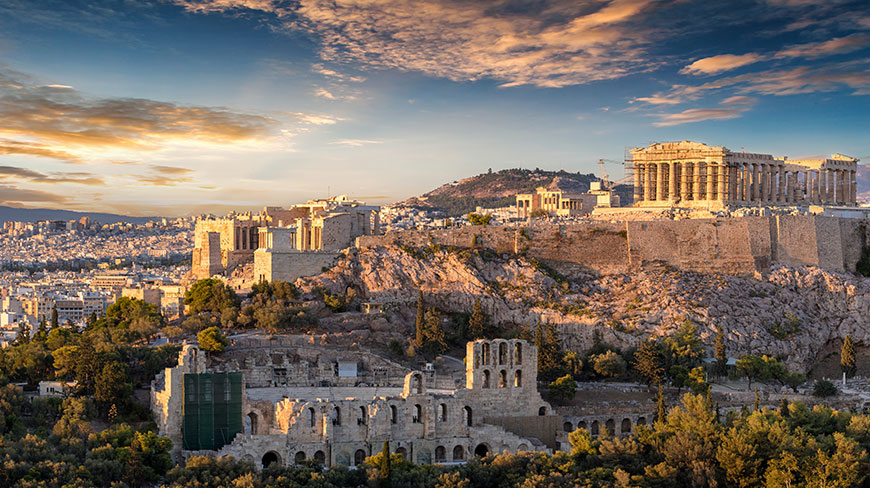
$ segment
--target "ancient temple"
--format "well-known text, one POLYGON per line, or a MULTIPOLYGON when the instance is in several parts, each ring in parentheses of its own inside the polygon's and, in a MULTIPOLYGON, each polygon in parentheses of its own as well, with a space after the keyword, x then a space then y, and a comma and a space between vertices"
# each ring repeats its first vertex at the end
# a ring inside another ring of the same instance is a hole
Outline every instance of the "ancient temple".
POLYGON ((767 154, 735 152, 721 146, 714 146, 688 141, 655 144, 631 150, 634 175, 634 199, 636 207, 657 207, 668 206, 714 208, 734 206, 762 206, 831 205, 854 206, 856 201, 856 176, 858 159, 838 154, 825 158, 799 160, 779 159, 767 154))

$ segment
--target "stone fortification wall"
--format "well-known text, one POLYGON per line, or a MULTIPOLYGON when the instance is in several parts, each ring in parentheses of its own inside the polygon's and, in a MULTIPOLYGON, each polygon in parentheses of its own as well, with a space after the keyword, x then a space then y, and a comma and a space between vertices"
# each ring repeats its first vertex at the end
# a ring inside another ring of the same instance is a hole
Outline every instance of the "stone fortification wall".
POLYGON ((774 262, 795 266, 816 266, 835 271, 854 271, 867 235, 865 221, 822 216, 799 216, 784 215, 718 219, 634 221, 618 223, 587 223, 564 225, 545 224, 522 227, 472 226, 457 229, 397 231, 380 236, 364 236, 357 239, 357 246, 361 248, 394 244, 421 247, 432 245, 485 248, 500 252, 522 252, 542 260, 562 271, 589 270, 605 274, 623 272, 652 263, 663 263, 694 271, 745 274, 765 270, 774 262))

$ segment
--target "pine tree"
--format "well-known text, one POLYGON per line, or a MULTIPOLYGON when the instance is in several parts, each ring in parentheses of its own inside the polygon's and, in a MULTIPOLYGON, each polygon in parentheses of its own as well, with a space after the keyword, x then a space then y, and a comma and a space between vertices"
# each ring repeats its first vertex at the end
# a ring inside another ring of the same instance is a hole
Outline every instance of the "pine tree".
POLYGON ((117 407, 115 403, 112 403, 112 404, 108 413, 108 418, 110 423, 113 424, 116 422, 118 415, 117 407))
POLYGON ((755 394, 754 411, 759 411, 760 409, 760 395, 757 388, 755 390, 755 394))
POLYGON ((485 337, 486 333, 486 328, 488 319, 486 315, 483 311, 481 303, 479 299, 477 299, 474 304, 473 311, 469 320, 469 334, 471 339, 476 339, 485 337))
POLYGON ((46 340, 48 335, 47 323, 43 317, 40 321, 35 337, 35 341, 36 340, 41 342, 46 340))
POLYGON ((428 353, 433 355, 441 352, 446 348, 445 335, 440 314, 433 307, 425 314, 424 327, 424 332, 423 336, 424 346, 428 353))
POLYGON ((58 319, 58 315, 57 308, 55 305, 52 310, 51 319, 51 328, 53 329, 57 328, 59 324, 58 319))
POLYGON ((16 345, 25 344, 30 342, 30 326, 27 322, 19 323, 19 329, 15 341, 14 341, 16 345))
POLYGON ((790 414, 788 401, 784 398, 781 401, 780 409, 779 410, 780 414, 783 418, 787 418, 790 414))
POLYGON ((391 472, 391 456, 389 442, 390 441, 386 440, 384 442, 379 472, 379 485, 385 488, 390 486, 391 472))
POLYGON ((417 305, 417 312, 415 326, 415 346, 420 349, 424 343, 425 336, 424 327, 424 307, 422 290, 419 289, 417 305))
POLYGON ((664 399, 663 388, 660 383, 658 387, 657 398, 657 403, 655 421, 658 422, 664 422, 666 417, 666 413, 667 413, 664 399))
POLYGON ((721 326, 717 326, 717 333, 714 346, 714 354, 716 361, 716 373, 721 376, 727 373, 727 359, 724 338, 724 334, 721 326))
POLYGON ((662 382, 664 371, 658 346, 653 341, 646 341, 640 345, 634 355, 634 367, 638 374, 645 379, 649 387, 660 384, 662 382))
POLYGON ((856 371, 856 359, 855 348, 850 334, 847 334, 844 340, 841 350, 840 364, 842 370, 848 377, 852 377, 856 371))

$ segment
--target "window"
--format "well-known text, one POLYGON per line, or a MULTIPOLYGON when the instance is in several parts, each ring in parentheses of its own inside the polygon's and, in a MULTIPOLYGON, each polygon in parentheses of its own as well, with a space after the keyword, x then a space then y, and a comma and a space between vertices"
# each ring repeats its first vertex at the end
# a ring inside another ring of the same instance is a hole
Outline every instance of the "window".
POLYGON ((503 365, 507 363, 507 344, 503 342, 499 344, 498 355, 498 359, 499 365, 503 365))
POLYGON ((341 425, 341 411, 339 407, 335 407, 334 411, 333 424, 334 425, 341 425))
POLYGON ((518 342, 518 343, 515 344, 514 349, 514 363, 518 365, 522 364, 522 344, 518 342))
POLYGON ((391 423, 396 425, 397 421, 397 408, 394 404, 390 406, 391 416, 391 423))
POLYGON ((445 404, 441 404, 440 406, 439 413, 440 413, 439 417, 440 421, 445 422, 447 421, 448 417, 447 405, 445 404))
POLYGON ((515 387, 519 388, 522 387, 522 371, 519 370, 515 372, 514 384, 514 388, 515 387))
POLYGON ((358 425, 366 425, 367 411, 365 406, 361 406, 360 405, 359 410, 360 411, 358 421, 358 425))
POLYGON ((412 419, 412 423, 421 423, 422 419, 422 409, 421 405, 417 404, 414 407, 413 415, 412 419))
POLYGON ((437 462, 441 462, 446 460, 446 450, 444 446, 437 446, 435 450, 435 461, 437 462))
POLYGON ((472 410, 470 406, 465 406, 463 409, 463 415, 467 426, 472 426, 473 424, 472 410))
POLYGON ((488 370, 484 370, 483 373, 483 383, 482 387, 485 388, 490 388, 490 373, 488 370))
POLYGON ((489 364, 490 358, 490 346, 487 342, 482 345, 482 356, 483 356, 482 360, 483 364, 489 364))
POLYGON ((314 408, 310 408, 308 409, 309 415, 309 419, 310 427, 315 427, 316 423, 315 412, 314 408))
POLYGON ((507 384, 507 373, 505 370, 501 370, 499 374, 499 383, 498 387, 501 388, 505 388, 507 384))

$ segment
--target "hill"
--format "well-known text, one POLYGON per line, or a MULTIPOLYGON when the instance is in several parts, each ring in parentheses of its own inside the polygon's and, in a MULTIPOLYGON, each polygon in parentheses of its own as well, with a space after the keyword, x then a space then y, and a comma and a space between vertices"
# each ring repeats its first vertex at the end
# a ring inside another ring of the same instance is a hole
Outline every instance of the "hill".
MULTIPOLYGON (((583 193, 587 191, 591 182, 599 180, 594 174, 570 173, 563 170, 557 171, 518 169, 507 169, 496 172, 489 172, 443 185, 418 197, 413 197, 401 203, 408 206, 441 210, 449 216, 459 216, 475 210, 478 206, 491 208, 512 205, 515 201, 515 194, 531 192, 540 187, 575 194, 583 193)), ((616 189, 624 201, 630 201, 631 186, 619 185, 616 189)))
POLYGON ((43 220, 77 220, 86 216, 92 220, 105 224, 110 224, 118 222, 137 223, 144 223, 153 220, 161 219, 163 217, 134 217, 107 213, 91 212, 82 212, 66 210, 49 209, 18 208, 6 206, 0 206, 0 223, 8 221, 16 221, 33 222, 43 220))

